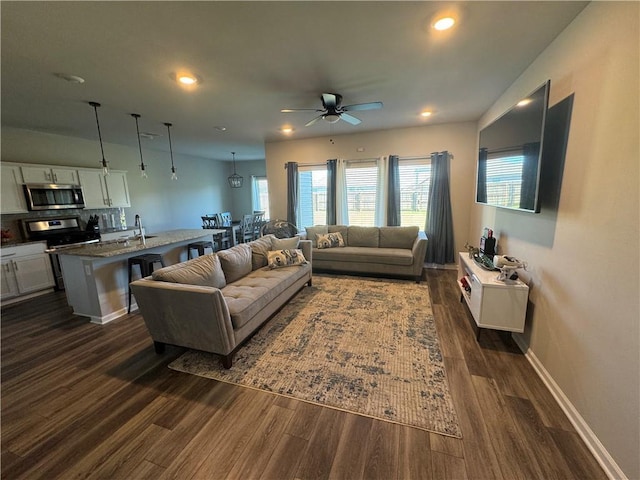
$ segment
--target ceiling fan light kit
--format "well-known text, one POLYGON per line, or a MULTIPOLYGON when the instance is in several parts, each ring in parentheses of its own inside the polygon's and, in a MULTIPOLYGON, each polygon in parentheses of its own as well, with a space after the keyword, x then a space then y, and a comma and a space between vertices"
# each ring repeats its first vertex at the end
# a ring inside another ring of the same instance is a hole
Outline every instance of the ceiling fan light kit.
POLYGON ((282 109, 281 112, 284 113, 305 112, 310 111, 320 112, 320 114, 305 124, 305 126, 310 126, 322 119, 331 124, 335 123, 341 119, 352 125, 357 125, 361 123, 361 120, 346 112, 355 111, 361 111, 379 109, 383 107, 382 102, 372 102, 359 104, 355 104, 342 106, 342 95, 334 93, 324 93, 320 95, 323 109, 282 109))

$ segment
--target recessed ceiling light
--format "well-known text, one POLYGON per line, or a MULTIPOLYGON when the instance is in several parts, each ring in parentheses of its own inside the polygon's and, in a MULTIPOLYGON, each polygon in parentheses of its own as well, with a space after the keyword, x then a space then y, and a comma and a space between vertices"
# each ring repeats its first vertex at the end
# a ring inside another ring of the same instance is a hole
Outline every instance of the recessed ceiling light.
POLYGON ((81 84, 85 82, 84 78, 74 75, 62 73, 58 73, 54 74, 59 78, 63 79, 71 83, 74 83, 81 84))
POLYGON ((432 115, 432 112, 430 111, 424 111, 419 114, 423 117, 428 117, 432 115))
POLYGON ((227 129, 227 127, 223 126, 215 126, 214 129, 219 131, 222 132, 226 131, 227 129))
POLYGON ((178 73, 171 73, 170 76, 173 80, 182 85, 188 87, 194 86, 202 82, 202 78, 200 76, 186 72, 180 72, 178 73))
POLYGON ((281 128, 281 132, 285 134, 289 134, 293 133, 294 129, 292 127, 286 126, 281 128))
POLYGON ((532 100, 528 98, 520 101, 516 104, 516 106, 521 107, 528 105, 532 100))
POLYGON ((439 19, 434 23, 433 27, 437 30, 446 30, 452 27, 455 23, 455 19, 451 17, 444 17, 439 19))

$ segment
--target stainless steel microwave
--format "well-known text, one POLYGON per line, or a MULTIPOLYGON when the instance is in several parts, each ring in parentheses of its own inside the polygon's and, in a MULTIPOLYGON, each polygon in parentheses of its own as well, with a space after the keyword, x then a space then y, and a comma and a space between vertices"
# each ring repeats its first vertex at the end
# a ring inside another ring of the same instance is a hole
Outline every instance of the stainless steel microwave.
POLYGON ((47 210, 72 209, 85 208, 83 191, 81 186, 75 185, 47 184, 24 184, 24 188, 28 209, 32 211, 47 210))

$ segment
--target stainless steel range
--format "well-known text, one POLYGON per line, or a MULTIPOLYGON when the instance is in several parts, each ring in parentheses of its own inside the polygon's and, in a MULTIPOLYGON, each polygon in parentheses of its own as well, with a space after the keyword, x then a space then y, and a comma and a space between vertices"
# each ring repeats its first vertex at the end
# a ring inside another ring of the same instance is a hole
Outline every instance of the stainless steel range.
POLYGON ((83 230, 81 227, 80 217, 74 216, 55 218, 23 220, 20 223, 24 238, 28 241, 46 241, 47 245, 46 252, 50 254, 57 289, 63 289, 64 287, 58 256, 55 252, 63 249, 85 244, 95 243, 100 241, 100 231, 92 225, 83 230))

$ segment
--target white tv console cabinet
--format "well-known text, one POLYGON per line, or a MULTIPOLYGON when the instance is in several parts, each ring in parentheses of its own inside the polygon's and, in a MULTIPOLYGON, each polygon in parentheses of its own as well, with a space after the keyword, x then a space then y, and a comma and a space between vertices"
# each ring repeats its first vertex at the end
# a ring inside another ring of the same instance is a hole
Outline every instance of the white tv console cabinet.
POLYGON ((506 282, 497 280, 498 271, 488 271, 477 265, 467 252, 460 252, 458 262, 458 283, 461 293, 461 300, 466 302, 478 328, 478 339, 483 328, 523 333, 524 329, 529 287, 519 279, 514 281, 510 280, 506 282), (466 290, 461 282, 464 277, 471 291, 466 290))

